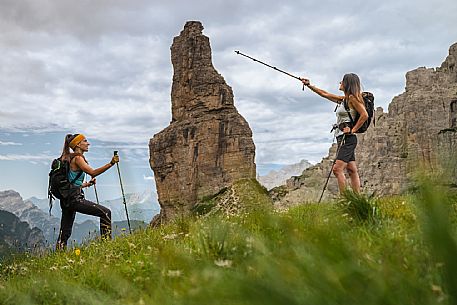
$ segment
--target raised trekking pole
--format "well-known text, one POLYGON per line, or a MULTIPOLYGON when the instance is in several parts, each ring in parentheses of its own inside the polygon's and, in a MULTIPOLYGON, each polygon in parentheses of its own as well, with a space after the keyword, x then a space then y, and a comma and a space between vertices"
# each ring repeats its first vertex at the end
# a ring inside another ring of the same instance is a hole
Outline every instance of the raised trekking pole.
MULTIPOLYGON (((131 233, 131 228, 130 223, 127 206, 125 198, 125 196, 122 182, 121 177, 119 165, 120 164, 116 163, 118 173, 120 184, 122 194, 123 202, 123 203, 125 207, 126 214, 129 230, 130 235, 131 233)), ((116 156, 118 155, 118 151, 114 151, 114 156, 116 156)))
MULTIPOLYGON (((264 65, 277 71, 285 74, 293 78, 297 79, 301 81, 303 79, 299 77, 287 72, 277 68, 259 60, 245 54, 239 51, 235 51, 236 54, 246 57, 254 61, 264 65)), ((303 87, 302 90, 304 90, 305 85, 303 83, 303 87)))
POLYGON ((323 189, 318 202, 319 203, 321 202, 323 195, 328 184, 329 180, 330 177, 337 159, 339 151, 345 140, 345 134, 343 134, 342 141, 341 139, 340 145, 338 145, 336 153, 335 158, 333 161, 332 165, 331 170, 330 170, 328 175, 323 189))

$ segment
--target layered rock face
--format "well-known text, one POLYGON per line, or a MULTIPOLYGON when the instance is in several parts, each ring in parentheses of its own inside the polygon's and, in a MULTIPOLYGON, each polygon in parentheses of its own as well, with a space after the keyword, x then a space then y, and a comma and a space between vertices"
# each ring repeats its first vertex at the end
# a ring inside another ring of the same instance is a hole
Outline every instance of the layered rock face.
POLYGON ((445 140, 441 135, 440 131, 456 127, 456 122, 451 120, 457 112, 457 67, 455 66, 457 57, 457 43, 449 48, 449 55, 440 67, 435 69, 418 68, 406 74, 406 88, 405 92, 394 98, 390 104, 388 113, 383 113, 380 108, 377 112, 377 125, 359 138, 360 142, 357 152, 359 159, 360 174, 362 183, 367 190, 374 191, 381 195, 398 194, 407 190, 410 176, 420 167, 424 167, 429 170, 437 169, 439 162, 438 158, 443 152, 440 148, 445 140))
POLYGON ((41 251, 44 246, 44 240, 43 233, 37 228, 31 229, 27 223, 20 221, 20 219, 12 213, 0 209, 0 261, 3 257, 7 257, 12 253, 29 251, 36 252, 41 251))
POLYGON ((183 213, 188 213, 198 200, 216 193, 241 178, 255 178, 256 168, 254 161, 255 148, 250 127, 234 106, 232 90, 212 65, 210 44, 208 38, 202 34, 203 26, 199 21, 187 22, 179 36, 175 37, 171 49, 171 58, 174 70, 171 98, 172 108, 172 120, 169 126, 154 136, 150 141, 150 165, 154 172, 161 212, 159 218, 165 222, 183 213))
MULTIPOLYGON (((27 219, 22 219, 21 216, 28 218, 30 210, 35 206, 25 203, 24 202, 18 193, 11 190, 0 192, 0 240, 3 240, 4 245, 10 245, 7 247, 13 247, 13 250, 21 252, 26 250, 33 249, 39 250, 45 247, 45 237, 40 229, 32 224, 26 223, 27 219)), ((0 254, 2 251, 2 243, 0 243, 0 254)))
MULTIPOLYGON (((371 126, 365 134, 359 134, 356 155, 362 185, 365 190, 382 195, 400 194, 408 189, 411 174, 420 167, 432 170, 437 169, 439 162, 439 157, 457 150, 456 143, 455 129, 457 125, 457 44, 450 46, 449 55, 440 67, 434 69, 420 68, 406 73, 406 88, 405 92, 394 98, 390 104, 388 113, 384 113, 382 108, 376 109, 376 126, 371 126)), ((286 187, 279 191, 273 192, 280 204, 287 205, 300 202, 317 200, 331 166, 331 158, 335 158, 335 143, 329 153, 329 157, 324 158, 322 162, 304 171, 301 176, 289 179, 286 187)), ((331 197, 338 192, 336 181, 332 174, 326 196, 331 197)))

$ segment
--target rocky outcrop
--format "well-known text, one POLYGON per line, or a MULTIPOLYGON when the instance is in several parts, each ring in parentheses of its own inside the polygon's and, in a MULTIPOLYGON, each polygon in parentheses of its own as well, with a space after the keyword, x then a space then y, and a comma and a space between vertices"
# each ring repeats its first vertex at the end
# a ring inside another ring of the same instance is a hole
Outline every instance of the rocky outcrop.
POLYGON ((12 253, 28 251, 41 251, 44 247, 44 237, 42 232, 37 228, 31 229, 27 223, 22 221, 14 214, 0 209, 0 259, 7 256, 12 253))
POLYGON ((230 186, 221 190, 221 191, 210 198, 205 199, 195 205, 193 209, 196 214, 208 216, 215 215, 222 215, 226 217, 245 215, 255 211, 265 211, 270 209, 274 206, 266 188, 261 185, 256 179, 241 179, 238 180, 230 186))
MULTIPOLYGON (((20 195, 20 194, 12 190, 8 190, 6 191, 0 192, 0 209, 10 212, 16 215, 20 220, 29 224, 31 228, 35 227, 41 230, 43 233, 47 242, 51 243, 56 240, 59 232, 60 223, 59 219, 41 210, 30 201, 24 201, 20 195)), ((60 209, 60 207, 54 207, 54 209, 60 209)))
MULTIPOLYGON (((407 190, 411 181, 411 176, 419 166, 432 170, 437 169, 440 163, 439 157, 443 152, 442 148, 447 146, 448 152, 457 151, 452 131, 457 125, 457 43, 449 49, 449 55, 440 67, 434 69, 421 67, 406 74, 406 87, 405 92, 394 98, 389 106, 388 113, 384 112, 382 108, 376 109, 376 126, 372 126, 365 134, 358 135, 358 144, 356 155, 362 185, 367 192, 375 192, 380 195, 400 194, 407 190), (444 130, 449 130, 447 134, 440 132, 444 130)), ((331 167, 330 158, 334 157, 335 148, 333 145, 328 157, 324 158, 322 162, 304 171, 301 176, 289 179, 286 187, 272 192, 275 196, 280 205, 287 205, 308 201, 316 201, 331 167)), ((332 176, 330 180, 326 198, 332 197, 337 191, 336 179, 332 176)))
POLYGON ((255 147, 252 138, 252 132, 247 122, 238 112, 234 105, 232 90, 212 65, 210 44, 208 38, 202 34, 203 26, 199 21, 187 22, 179 36, 175 37, 171 49, 171 58, 174 70, 171 98, 172 108, 172 120, 169 126, 154 136, 150 141, 150 164, 154 173, 161 210, 158 220, 165 221, 172 219, 178 215, 188 213, 198 200, 216 193, 241 178, 255 178, 256 170, 254 161, 255 147))

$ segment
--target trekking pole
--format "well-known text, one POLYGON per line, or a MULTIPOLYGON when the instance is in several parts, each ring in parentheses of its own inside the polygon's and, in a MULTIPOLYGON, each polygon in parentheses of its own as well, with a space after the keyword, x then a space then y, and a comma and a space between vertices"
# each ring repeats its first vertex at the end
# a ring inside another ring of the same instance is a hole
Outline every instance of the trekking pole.
POLYGON ((99 203, 99 199, 97 189, 96 184, 92 185, 94 186, 94 190, 96 198, 96 201, 98 205, 99 203))
POLYGON ((347 134, 343 134, 342 141, 341 139, 340 145, 338 145, 335 158, 333 161, 331 169, 329 172, 328 176, 321 194, 318 203, 320 203, 321 202, 323 195, 328 184, 329 180, 330 177, 337 159, 336 159, 338 155, 340 149, 343 144, 343 143, 345 139, 345 135, 347 134))
MULTIPOLYGON (((93 184, 94 188, 95 195, 96 199, 96 203, 99 204, 98 193, 97 194, 96 184, 93 184)), ((87 184, 87 180, 86 178, 86 182, 87 184)))
MULTIPOLYGON (((302 78, 296 76, 287 72, 270 65, 254 58, 243 53, 239 51, 235 51, 236 54, 246 57, 254 61, 264 65, 277 71, 285 74, 291 77, 299 80, 302 81, 302 78)), ((303 83, 303 87, 302 90, 304 90, 305 85, 303 83)))
MULTIPOLYGON (((125 207, 126 214, 129 230, 130 235, 131 233, 131 229, 129 217, 128 213, 127 206, 125 198, 123 186, 121 178, 120 170, 119 165, 120 164, 116 163, 118 173, 120 184, 123 199, 123 203, 125 207)), ((114 151, 114 156, 116 156, 118 155, 118 151, 114 151)))

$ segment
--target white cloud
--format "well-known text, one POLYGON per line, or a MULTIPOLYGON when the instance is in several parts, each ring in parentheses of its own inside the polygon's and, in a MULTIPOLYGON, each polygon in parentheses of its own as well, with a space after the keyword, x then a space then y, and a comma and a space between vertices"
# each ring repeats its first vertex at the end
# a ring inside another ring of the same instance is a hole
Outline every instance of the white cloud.
POLYGON ((38 155, 24 154, 3 154, 5 155, 0 155, 0 160, 5 161, 31 161, 29 162, 46 161, 46 163, 48 163, 54 159, 55 157, 47 155, 41 155, 43 154, 38 155))
POLYGON ((298 161, 303 158, 317 162, 327 151, 332 138, 328 132, 334 119, 332 106, 308 91, 302 92, 298 81, 237 55, 233 51, 237 49, 299 76, 308 76, 316 85, 337 93, 338 82, 344 73, 355 72, 361 76, 365 89, 375 93, 377 105, 386 109, 393 96, 404 90, 404 73, 419 66, 438 66, 447 54, 447 49, 457 36, 457 29, 454 13, 457 9, 455 0, 420 1, 353 1, 343 4, 337 0, 322 1, 317 5, 309 1, 189 1, 148 1, 142 0, 105 2, 56 0, 26 0, 22 1, 5 1, 0 4, 0 25, 3 30, 0 34, 0 91, 0 130, 74 130, 96 140, 127 143, 145 143, 146 147, 130 148, 128 156, 147 159, 147 140, 169 124, 171 116, 170 94, 172 75, 169 49, 174 35, 178 35, 186 20, 201 20, 212 44, 214 65, 234 90, 235 104, 253 129, 257 150, 257 163, 298 161))
POLYGON ((19 146, 23 145, 22 143, 10 142, 8 142, 0 141, 0 145, 7 146, 19 146))

